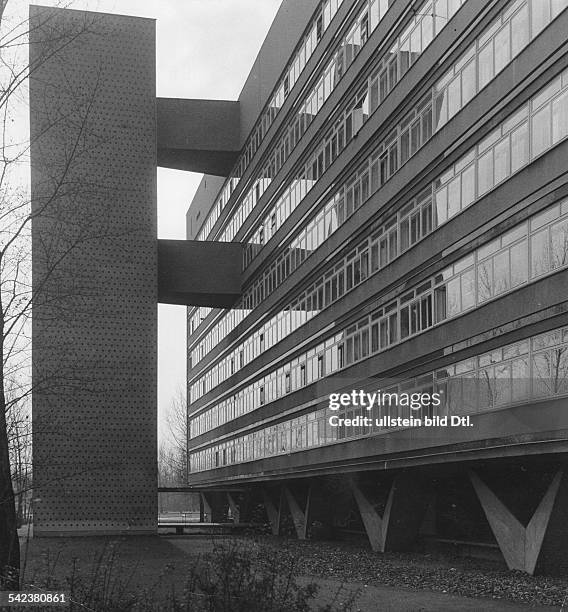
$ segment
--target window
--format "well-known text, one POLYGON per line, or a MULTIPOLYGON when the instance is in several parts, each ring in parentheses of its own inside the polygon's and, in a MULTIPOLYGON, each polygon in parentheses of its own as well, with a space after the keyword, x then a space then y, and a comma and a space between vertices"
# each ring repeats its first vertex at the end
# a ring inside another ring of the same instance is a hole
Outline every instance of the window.
POLYGON ((548 229, 545 229, 536 234, 531 237, 531 277, 535 277, 546 273, 550 267, 549 260, 548 229))
POLYGON ((494 78, 493 55, 493 43, 491 40, 484 48, 480 50, 478 58, 479 68, 479 88, 480 90, 488 84, 494 78))
POLYGON ((462 105, 467 104, 474 96, 477 90, 475 63, 475 58, 462 70, 461 76, 462 88, 462 105))
POLYGON ((494 39, 495 53, 495 74, 499 73, 510 60, 510 51, 509 28, 509 23, 506 23, 504 27, 498 32, 494 39))
POLYGON ((480 196, 493 187, 493 150, 491 149, 478 159, 478 191, 480 196))
POLYGON ((500 143, 495 146, 494 156, 495 172, 494 180, 496 185, 509 176, 509 139, 505 138, 500 143))
POLYGON ((457 315, 461 310, 461 285, 460 278, 458 277, 449 281, 446 286, 447 290, 447 316, 450 317, 457 315))
POLYGON ((448 212, 447 214, 449 219, 454 216, 460 211, 461 205, 460 207, 461 194, 460 175, 448 183, 448 212))
POLYGON ((555 269, 566 266, 568 263, 568 219, 567 219, 553 225, 551 229, 551 242, 550 263, 551 269, 555 269))
POLYGON ((432 42, 434 35, 434 20, 432 15, 429 13, 424 15, 421 22, 422 28, 422 48, 424 49, 432 42))
POLYGON ((533 375, 532 378, 533 385, 532 394, 536 397, 550 395, 551 389, 551 363, 550 354, 547 352, 541 352, 533 355, 532 364, 533 375))
POLYGON ((559 97, 553 101, 552 108, 552 141, 555 143, 568 136, 568 90, 559 97))
POLYGON ((512 56, 514 57, 523 49, 527 46, 529 38, 528 17, 528 6, 526 5, 515 15, 514 15, 511 21, 511 46, 512 56))
POLYGON ((472 269, 468 271, 463 273, 461 277, 461 284, 462 310, 465 310, 474 306, 475 304, 475 271, 472 269))
POLYGON ((515 287, 527 281, 528 279, 528 255, 527 242, 524 241, 511 248, 511 287, 515 287))
POLYGON ((461 75, 456 76, 448 87, 448 118, 453 117, 458 111, 461 107, 461 75))
POLYGON ((528 124, 525 122, 511 134, 511 170, 513 173, 523 166, 528 163, 529 159, 528 144, 528 124))
POLYGON ((467 169, 463 171, 461 178, 461 207, 462 209, 470 205, 475 199, 475 165, 471 164, 467 169))
POLYGON ((549 105, 547 105, 532 116, 532 152, 533 156, 537 156, 551 146, 551 126, 550 109, 549 105))
POLYGON ((493 291, 494 295, 497 295, 508 290, 510 286, 509 259, 509 251, 508 250, 496 254, 493 260, 493 272, 494 276, 493 281, 493 291))
POLYGON ((446 222, 448 217, 447 212, 447 188, 445 187, 436 192, 435 200, 436 198, 436 225, 440 225, 446 222))
POLYGON ((535 37, 550 21, 550 7, 549 0, 531 0, 532 8, 531 6, 532 22, 532 36, 535 37))
POLYGON ((446 93, 444 89, 440 94, 437 95, 434 101, 434 123, 436 131, 440 129, 447 122, 448 110, 448 101, 446 93))

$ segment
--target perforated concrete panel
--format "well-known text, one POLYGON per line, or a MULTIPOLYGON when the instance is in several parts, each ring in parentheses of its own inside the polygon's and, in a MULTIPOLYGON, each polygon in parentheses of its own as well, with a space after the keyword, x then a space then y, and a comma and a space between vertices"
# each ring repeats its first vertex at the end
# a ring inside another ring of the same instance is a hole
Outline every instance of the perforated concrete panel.
POLYGON ((33 316, 34 527, 36 535, 156 531, 157 516, 156 417, 157 302, 155 29, 153 20, 31 6, 32 36, 30 56, 34 70, 30 84, 33 227, 33 282, 36 293, 33 316))

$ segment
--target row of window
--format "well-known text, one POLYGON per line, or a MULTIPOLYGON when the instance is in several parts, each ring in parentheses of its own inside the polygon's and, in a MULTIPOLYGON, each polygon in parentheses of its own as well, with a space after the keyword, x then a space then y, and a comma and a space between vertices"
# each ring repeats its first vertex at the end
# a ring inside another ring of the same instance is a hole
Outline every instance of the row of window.
MULTIPOLYGON (((334 411, 327 406, 302 416, 190 453, 190 472, 196 472, 334 443, 363 436, 378 435, 396 429, 388 425, 382 425, 380 419, 390 418, 420 418, 451 415, 464 415, 530 401, 568 395, 568 326, 518 342, 397 384, 387 380, 380 388, 383 393, 383 401, 372 408, 349 407, 334 411), (396 401, 402 394, 439 393, 441 400, 440 406, 428 405, 414 411, 406 402, 396 401), (334 415, 350 419, 359 416, 372 418, 369 424, 354 427, 332 426, 329 418, 334 415)), ((366 391, 377 392, 378 385, 366 391)))
MULTIPOLYGON (((356 95, 351 97, 346 103, 340 117, 311 154, 286 189, 282 192, 249 239, 244 258, 245 267, 249 264, 265 243, 269 241, 289 215, 300 203, 316 182, 353 138, 368 118, 379 106, 412 65, 442 30, 464 1, 458 0, 449 3, 445 0, 428 1, 418 10, 413 19, 399 36, 387 54, 371 69, 365 83, 356 95)), ((235 218, 233 221, 238 230, 240 225, 235 218)))
MULTIPOLYGON (((287 394, 391 347, 448 320, 547 274, 568 267, 568 200, 550 207, 507 232, 385 304, 378 307, 370 314, 321 342, 315 347, 212 407, 190 421, 190 431, 198 435, 287 394)), ((190 401, 194 401, 206 392, 206 379, 190 387, 190 401)))
MULTIPOLYGON (((410 22, 398 37, 385 57, 373 67, 367 83, 355 98, 346 105, 346 109, 336 121, 333 128, 323 139, 324 143, 286 189, 249 242, 250 247, 245 252, 245 265, 254 257, 259 246, 268 241, 289 214, 303 199, 317 180, 350 141, 371 113, 377 108, 423 51, 441 31, 465 0, 429 0, 416 12, 410 22)), ((370 0, 354 22, 324 70, 322 75, 291 122, 251 189, 245 194, 219 238, 224 241, 232 240, 293 149, 369 36, 386 13, 393 0, 370 0)), ((197 238, 205 239, 226 202, 221 192, 222 206, 215 205, 210 217, 197 238)))
MULTIPOLYGON (((291 242, 287 250, 256 279, 256 287, 251 290, 259 296, 253 302, 252 308, 274 289, 274 278, 295 270, 292 264, 300 265, 311 252, 305 247, 308 235, 328 212, 344 199, 347 214, 357 209, 364 197, 373 192, 396 171, 409 155, 414 154, 418 149, 432 134, 432 124, 437 130, 454 114, 460 103, 468 100, 462 96, 462 87, 456 87, 454 83, 465 81, 465 75, 471 76, 472 66, 477 66, 476 74, 481 75, 487 71, 483 62, 490 62, 494 76, 496 66, 501 68, 505 65, 501 59, 496 64, 494 52, 488 54, 485 50, 499 48, 503 58, 511 59, 522 48, 521 43, 527 43, 568 4, 568 0, 560 0, 552 5, 552 0, 537 3, 533 0, 516 0, 509 4, 503 12, 446 74, 432 90, 430 105, 425 109, 423 104, 417 106, 399 126, 394 129, 350 181, 325 203, 320 212, 291 242), (496 39, 509 41, 509 45, 495 44, 496 39), (480 51, 476 64, 475 49, 480 51), (370 187, 366 183, 366 178, 371 181, 370 187), (284 260, 291 259, 290 265, 284 260), (266 287, 272 284, 272 289, 266 287)), ((312 181, 300 180, 294 184, 294 199, 286 200, 284 210, 273 220, 277 226, 279 218, 286 218, 312 183, 312 181)), ((229 315, 230 325, 222 325, 224 329, 233 329, 247 314, 240 308, 229 315)), ((208 352, 199 350, 201 358, 208 352)), ((425 101, 427 105, 430 101, 430 94, 425 101)), ((244 310, 251 310, 245 306, 244 310)))
MULTIPOLYGON (((370 160, 366 161, 360 173, 371 172, 371 191, 375 191, 399 169, 413 154, 484 86, 490 81, 483 75, 489 74, 494 78, 497 69, 501 70, 532 38, 531 33, 536 34, 536 28, 530 26, 529 9, 533 4, 526 1, 514 1, 462 56, 415 109, 387 135, 370 160), (500 60, 496 61, 494 49, 500 52, 500 60), (487 49, 493 50, 488 55, 487 49)), ((299 187, 309 190, 319 176, 313 164, 307 164, 304 172, 298 179, 289 194, 285 195, 264 221, 261 237, 279 228, 280 219, 282 223, 300 203, 304 195, 299 187)), ((332 199, 353 197, 355 206, 364 196, 356 191, 351 194, 344 187, 332 199)), ((244 258, 248 262, 259 248, 260 239, 257 231, 249 245, 249 255, 244 258)), ((325 152, 330 143, 326 143, 314 158, 323 158, 323 168, 327 167, 328 156, 325 152)), ((290 245, 292 249, 312 227, 302 229, 290 245)), ((542 4, 537 4, 533 10, 542 10, 542 4)))
MULTIPOLYGON (((369 11, 376 8, 378 19, 383 17, 392 1, 386 2, 371 0, 366 3, 346 35, 341 40, 319 79, 304 99, 273 147, 271 152, 256 176, 247 192, 241 197, 240 202, 231 214, 226 226, 217 239, 223 241, 232 241, 235 236, 296 146, 303 137, 306 131, 368 38, 369 28, 369 11)), ((336 143, 330 152, 335 158, 349 140, 355 120, 350 107, 335 123, 335 135, 328 138, 336 143)), ((316 166, 310 169, 310 173, 323 171, 316 161, 316 166)), ((301 179, 302 184, 314 179, 301 179)))
POLYGON ((324 0, 312 20, 298 50, 290 62, 274 94, 268 103, 253 129, 231 174, 224 184, 216 201, 198 235, 198 240, 205 240, 231 196, 278 113, 289 93, 298 79, 316 48, 323 34, 331 22, 343 0, 324 0))
MULTIPOLYGON (((341 261, 335 265, 236 348, 218 366, 223 373, 219 380, 223 380, 266 350, 377 271, 383 268, 437 228, 568 135, 568 70, 557 77, 435 180, 419 195, 380 225, 371 226, 369 235, 341 261)), ((241 303, 246 309, 229 314, 190 353, 191 362, 194 366, 231 328, 232 323, 258 304, 278 286, 304 259, 301 254, 315 250, 356 210, 372 190, 372 165, 370 170, 356 172, 357 180, 348 182, 343 198, 332 200, 307 227, 305 239, 277 259, 277 266, 269 269, 270 275, 264 275, 264 285, 256 284, 243 296, 241 303)))
POLYGON ((205 320, 209 314, 214 310, 209 307, 195 307, 189 310, 188 321, 189 335, 193 334, 203 320, 205 320))

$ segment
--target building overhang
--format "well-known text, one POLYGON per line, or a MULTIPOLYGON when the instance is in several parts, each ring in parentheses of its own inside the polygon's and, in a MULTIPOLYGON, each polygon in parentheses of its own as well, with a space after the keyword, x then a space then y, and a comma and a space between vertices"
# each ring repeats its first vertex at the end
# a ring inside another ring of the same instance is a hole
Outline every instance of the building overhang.
POLYGON ((242 243, 193 241, 185 240, 158 240, 158 299, 160 303, 197 306, 206 306, 216 308, 231 308, 241 295, 242 259, 243 247, 242 243))
POLYGON ((238 101, 164 98, 157 98, 157 156, 158 166, 180 170, 196 172, 220 176, 228 176, 238 157, 240 148, 240 105, 238 101))

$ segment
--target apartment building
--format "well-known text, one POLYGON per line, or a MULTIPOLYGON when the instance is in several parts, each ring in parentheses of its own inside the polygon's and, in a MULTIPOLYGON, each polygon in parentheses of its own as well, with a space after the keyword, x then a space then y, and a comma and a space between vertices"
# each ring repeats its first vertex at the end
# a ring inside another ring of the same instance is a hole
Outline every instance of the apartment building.
POLYGON ((282 50, 286 21, 298 13, 285 0, 240 96, 240 141, 230 171, 207 173, 187 213, 188 240, 240 244, 241 290, 228 308, 202 302, 188 309, 188 425, 190 485, 201 488, 213 515, 241 500, 242 510, 262 503, 275 534, 290 518, 299 538, 342 530, 365 530, 374 550, 402 550, 421 537, 499 546, 509 567, 531 572, 550 571, 568 562, 566 519, 568 508, 567 442, 568 412, 568 61, 566 0, 394 0, 327 0, 313 3, 291 51, 282 50), (381 403, 348 402, 331 406, 330 395, 355 392, 384 393, 381 403), (438 401, 411 403, 409 397, 436 397, 438 401), (262 62, 276 50, 282 64, 262 62), (234 488, 228 502, 219 491, 234 488))

